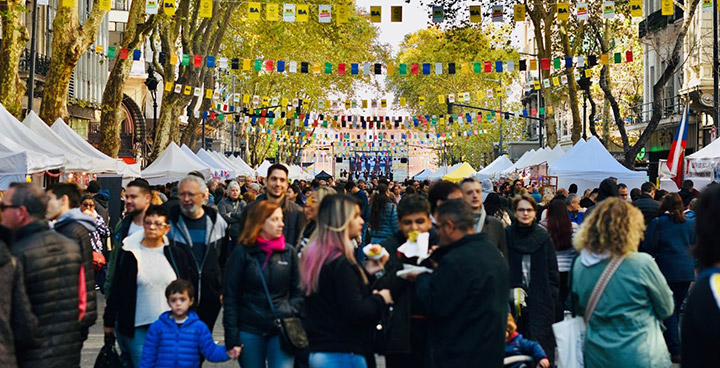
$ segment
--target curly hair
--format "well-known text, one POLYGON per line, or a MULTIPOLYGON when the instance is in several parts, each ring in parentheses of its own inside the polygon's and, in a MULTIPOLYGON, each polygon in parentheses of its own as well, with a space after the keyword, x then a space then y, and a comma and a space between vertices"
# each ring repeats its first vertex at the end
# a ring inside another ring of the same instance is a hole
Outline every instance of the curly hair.
POLYGON ((615 256, 620 256, 637 251, 644 234, 645 227, 644 218, 640 210, 631 204, 618 198, 612 197, 599 203, 592 212, 589 217, 585 218, 578 232, 573 241, 575 247, 579 252, 583 249, 599 254, 608 252, 615 256))

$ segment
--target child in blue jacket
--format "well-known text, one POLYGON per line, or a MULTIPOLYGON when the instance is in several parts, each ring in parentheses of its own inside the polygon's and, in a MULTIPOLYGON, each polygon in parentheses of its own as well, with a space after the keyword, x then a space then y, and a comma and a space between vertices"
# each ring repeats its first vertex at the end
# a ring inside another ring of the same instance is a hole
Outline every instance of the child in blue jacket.
MULTIPOLYGON (((508 314, 507 320, 506 341, 506 350, 505 357, 510 357, 523 355, 533 357, 534 366, 545 368, 550 368, 550 363, 543 349, 538 342, 526 339, 516 331, 517 327, 512 314, 508 314)), ((519 362, 510 366, 511 368, 530 367, 523 362, 519 362)))
POLYGON ((178 279, 172 282, 166 289, 165 293, 171 310, 162 314, 157 321, 150 326, 145 339, 142 352, 142 358, 139 368, 184 367, 182 368, 200 367, 201 361, 201 355, 210 362, 224 362, 238 357, 242 348, 237 347, 228 351, 222 346, 216 345, 208 328, 198 317, 194 311, 188 312, 194 300, 194 288, 190 282, 178 279))

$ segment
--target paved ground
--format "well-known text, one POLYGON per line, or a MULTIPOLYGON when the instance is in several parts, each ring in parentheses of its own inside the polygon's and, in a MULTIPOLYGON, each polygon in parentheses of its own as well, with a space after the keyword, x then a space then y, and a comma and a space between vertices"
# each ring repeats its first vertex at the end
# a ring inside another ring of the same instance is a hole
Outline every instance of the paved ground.
MULTIPOLYGON (((104 336, 102 328, 102 316, 105 305, 105 300, 103 294, 97 293, 98 297, 98 312, 99 318, 95 325, 91 327, 88 339, 83 345, 81 365, 82 368, 93 368, 97 356, 104 343, 104 336)), ((216 342, 223 343, 224 339, 224 330, 222 324, 222 311, 212 332, 216 342)), ((219 364, 209 363, 204 364, 203 367, 234 368, 239 366, 236 361, 227 361, 229 362, 219 364)), ((385 368, 384 361, 380 356, 378 362, 378 368, 385 368)))

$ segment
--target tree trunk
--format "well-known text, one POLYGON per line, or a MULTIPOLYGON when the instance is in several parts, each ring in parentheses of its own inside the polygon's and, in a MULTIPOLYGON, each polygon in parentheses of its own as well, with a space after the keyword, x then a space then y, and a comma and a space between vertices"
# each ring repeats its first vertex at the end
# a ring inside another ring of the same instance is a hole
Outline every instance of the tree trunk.
MULTIPOLYGON (((574 145, 581 137, 582 131, 582 123, 579 110, 578 87, 574 77, 575 67, 565 68, 565 74, 568 79, 568 88, 569 106, 571 111, 572 119, 571 139, 574 145)), ((560 32, 562 45, 565 55, 573 57, 575 56, 574 50, 572 50, 570 43, 570 38, 567 31, 566 24, 563 24, 560 28, 560 32)))
POLYGON ((46 82, 39 116, 48 124, 52 124, 57 118, 68 119, 69 115, 67 107, 69 85, 72 72, 79 59, 88 49, 91 44, 95 42, 98 30, 107 11, 100 11, 99 0, 94 0, 92 8, 85 23, 80 26, 78 18, 78 3, 75 1, 75 7, 59 7, 53 23, 52 56, 46 82))
POLYGON ((22 97, 26 92, 26 86, 19 76, 19 64, 23 49, 29 38, 25 27, 22 23, 23 12, 22 7, 25 2, 20 0, 8 0, 4 2, 0 2, 0 29, 2 29, 0 48, 0 103, 13 115, 19 119, 22 119, 22 97))
MULTIPOLYGON (((617 125, 621 138, 623 146, 623 151, 626 152, 629 148, 629 141, 625 126, 620 111, 618 103, 610 89, 608 78, 609 71, 609 67, 606 65, 601 69, 600 86, 604 93, 608 104, 610 105, 614 118, 615 124, 617 125)), ((603 123, 609 125, 609 121, 603 123)), ((604 134, 609 136, 609 132, 604 134)))
MULTIPOLYGON (((121 110, 123 95, 123 90, 132 68, 133 62, 131 58, 124 59, 117 58, 111 71, 103 94, 100 130, 101 138, 99 150, 112 157, 117 157, 120 146, 121 110)), ((142 45, 154 24, 155 16, 151 16, 146 22, 145 15, 145 1, 139 0, 133 0, 130 9, 127 27, 120 47, 132 50, 142 45)))
POLYGON ((179 119, 191 98, 182 94, 172 93, 168 93, 163 96, 163 100, 159 116, 155 126, 155 135, 152 148, 149 159, 152 161, 158 157, 171 142, 179 140, 179 119))

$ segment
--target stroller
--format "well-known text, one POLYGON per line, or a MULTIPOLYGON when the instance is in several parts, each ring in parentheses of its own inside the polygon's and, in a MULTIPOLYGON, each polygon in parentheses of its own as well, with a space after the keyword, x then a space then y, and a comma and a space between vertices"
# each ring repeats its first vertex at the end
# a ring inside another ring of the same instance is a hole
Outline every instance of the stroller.
POLYGON ((534 368, 534 362, 533 357, 525 355, 518 355, 504 358, 504 367, 511 368, 534 368))

